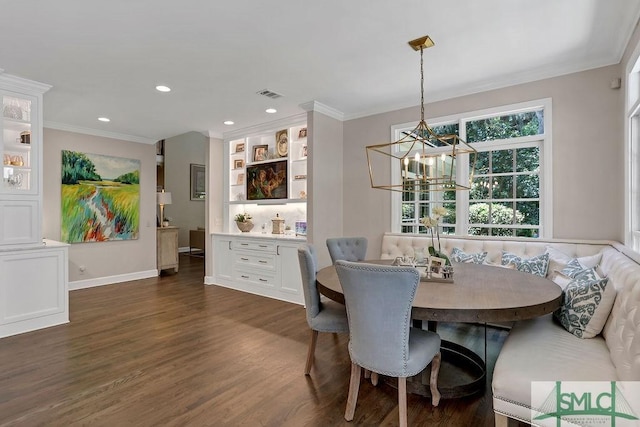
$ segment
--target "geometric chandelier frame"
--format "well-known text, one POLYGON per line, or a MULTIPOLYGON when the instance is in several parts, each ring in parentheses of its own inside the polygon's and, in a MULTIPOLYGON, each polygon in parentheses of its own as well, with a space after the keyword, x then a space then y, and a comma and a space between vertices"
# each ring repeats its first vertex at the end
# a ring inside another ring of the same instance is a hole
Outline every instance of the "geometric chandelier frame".
POLYGON ((410 46, 415 50, 420 52, 421 100, 421 115, 419 123, 412 131, 404 132, 402 137, 396 141, 388 143, 370 145, 366 147, 371 187, 395 191, 417 191, 421 192, 466 190, 470 189, 474 174, 478 151, 455 134, 436 134, 426 123, 424 117, 424 89, 423 50, 434 45, 430 37, 426 36, 409 42, 410 46), (374 174, 374 164, 380 164, 377 158, 381 156, 394 159, 400 163, 401 178, 400 183, 389 182, 374 174), (469 162, 470 167, 468 180, 459 180, 456 176, 456 170, 457 158, 462 155, 470 155, 469 162))

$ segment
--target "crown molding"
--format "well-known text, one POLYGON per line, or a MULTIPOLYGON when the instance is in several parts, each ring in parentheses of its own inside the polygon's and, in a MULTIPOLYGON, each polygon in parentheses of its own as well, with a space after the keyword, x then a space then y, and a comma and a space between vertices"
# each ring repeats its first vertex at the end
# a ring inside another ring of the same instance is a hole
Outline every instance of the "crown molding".
POLYGON ((278 129, 278 128, 294 126, 299 123, 305 123, 307 119, 307 113, 302 113, 273 121, 252 126, 223 133, 223 138, 225 141, 240 138, 249 137, 261 133, 278 129))
POLYGON ((299 105, 302 109, 308 112, 311 111, 318 112, 340 121, 344 121, 344 113, 338 110, 317 101, 310 101, 299 105))
POLYGON ((0 80, 5 88, 12 90, 19 91, 35 92, 40 93, 44 93, 53 87, 50 85, 31 80, 26 79, 13 75, 9 74, 5 74, 3 69, 0 69, 0 80))
POLYGON ((63 123, 48 121, 44 121, 43 128, 47 128, 65 131, 108 138, 133 142, 147 144, 155 144, 157 141, 153 139, 137 136, 88 128, 65 124, 63 123))

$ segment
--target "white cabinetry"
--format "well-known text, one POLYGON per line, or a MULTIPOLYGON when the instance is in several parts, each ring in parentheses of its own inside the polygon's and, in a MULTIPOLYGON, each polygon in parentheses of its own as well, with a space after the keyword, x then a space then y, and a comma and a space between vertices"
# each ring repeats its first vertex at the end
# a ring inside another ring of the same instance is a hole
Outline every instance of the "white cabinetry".
POLYGON ((0 338, 68 322, 68 274, 67 269, 68 245, 51 241, 46 241, 43 247, 35 249, 0 251, 0 338))
POLYGON ((271 230, 271 219, 278 214, 285 219, 285 225, 294 230, 296 221, 306 221, 307 195, 307 129, 306 114, 292 117, 246 129, 225 133, 225 159, 224 214, 223 231, 235 232, 234 215, 246 212, 252 215, 257 232, 264 223, 267 231, 271 230))
POLYGON ((41 244, 41 222, 42 181, 40 160, 42 156, 42 95, 50 86, 0 73, 0 148, 3 160, 3 174, 0 192, 0 245, 32 245, 36 246, 41 244))
POLYGON ((3 160, 3 174, 0 186, 0 337, 16 334, 68 322, 68 245, 52 241, 43 242, 41 229, 42 219, 42 96, 51 86, 5 74, 0 69, 0 150, 3 160))
POLYGON ((305 244, 305 241, 294 237, 273 237, 269 235, 253 234, 238 234, 214 233, 213 237, 214 257, 214 283, 223 286, 273 298, 300 304, 304 301, 297 253, 297 249, 305 244))

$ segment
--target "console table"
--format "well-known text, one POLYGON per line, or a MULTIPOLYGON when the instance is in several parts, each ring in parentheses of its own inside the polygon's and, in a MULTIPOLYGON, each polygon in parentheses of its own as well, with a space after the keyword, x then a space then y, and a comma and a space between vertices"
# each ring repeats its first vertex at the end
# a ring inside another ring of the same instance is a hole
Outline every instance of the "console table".
POLYGON ((157 228, 157 264, 158 274, 160 274, 162 270, 173 269, 176 274, 179 266, 178 241, 178 227, 171 226, 157 228))

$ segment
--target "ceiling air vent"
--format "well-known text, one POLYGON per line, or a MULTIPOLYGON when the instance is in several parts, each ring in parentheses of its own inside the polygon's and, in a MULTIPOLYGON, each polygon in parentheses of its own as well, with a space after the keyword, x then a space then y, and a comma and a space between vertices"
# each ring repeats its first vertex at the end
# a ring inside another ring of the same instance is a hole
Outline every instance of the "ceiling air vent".
POLYGON ((267 89, 265 89, 258 91, 257 94, 268 97, 268 98, 275 99, 282 97, 283 95, 277 93, 267 89))

